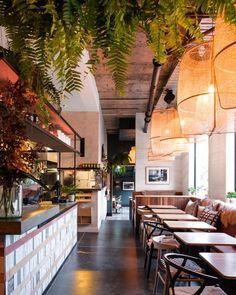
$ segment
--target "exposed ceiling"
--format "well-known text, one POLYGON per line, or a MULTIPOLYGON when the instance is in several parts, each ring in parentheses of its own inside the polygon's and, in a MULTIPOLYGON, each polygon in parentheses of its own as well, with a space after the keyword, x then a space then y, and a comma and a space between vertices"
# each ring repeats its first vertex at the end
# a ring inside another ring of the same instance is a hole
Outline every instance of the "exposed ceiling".
MULTIPOLYGON (((105 123, 108 134, 117 133, 119 132, 119 118, 130 117, 135 117, 135 114, 139 112, 146 112, 148 102, 153 70, 153 55, 150 49, 147 47, 145 35, 140 32, 137 35, 136 45, 129 60, 129 66, 127 74, 125 93, 124 96, 119 96, 115 90, 115 86, 110 73, 105 66, 105 58, 101 58, 101 63, 98 67, 95 76, 105 123)), ((178 59, 173 55, 161 68, 156 90, 155 99, 156 108, 166 108, 168 104, 163 101, 167 89, 171 89, 175 95, 176 93, 178 82, 178 74, 179 70, 178 59)), ((203 18, 200 25, 202 33, 208 32, 214 25, 210 18, 203 18)), ((194 43, 194 40, 190 45, 191 47, 194 43)), ((208 33, 205 39, 209 38, 208 33)), ((171 103, 175 104, 176 100, 171 103)))
POLYGON ((151 50, 147 47, 145 35, 142 32, 138 33, 135 47, 129 60, 129 65, 126 82, 125 92, 124 96, 119 96, 115 90, 115 86, 110 73, 109 73, 104 64, 105 60, 103 58, 101 63, 98 67, 95 76, 97 86, 100 98, 101 106, 104 118, 106 128, 108 133, 118 133, 119 125, 119 118, 130 117, 135 117, 136 112, 145 112, 148 100, 153 69, 153 65, 152 61, 153 57, 151 50))

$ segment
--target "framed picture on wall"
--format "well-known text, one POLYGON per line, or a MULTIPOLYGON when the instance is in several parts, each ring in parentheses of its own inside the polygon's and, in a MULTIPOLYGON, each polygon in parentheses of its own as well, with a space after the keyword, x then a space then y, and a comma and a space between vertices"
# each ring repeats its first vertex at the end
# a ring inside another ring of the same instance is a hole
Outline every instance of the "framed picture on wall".
POLYGON ((123 186, 122 189, 123 191, 134 190, 134 182, 123 182, 123 186))
POLYGON ((146 184, 169 184, 169 168, 167 167, 146 167, 146 184))

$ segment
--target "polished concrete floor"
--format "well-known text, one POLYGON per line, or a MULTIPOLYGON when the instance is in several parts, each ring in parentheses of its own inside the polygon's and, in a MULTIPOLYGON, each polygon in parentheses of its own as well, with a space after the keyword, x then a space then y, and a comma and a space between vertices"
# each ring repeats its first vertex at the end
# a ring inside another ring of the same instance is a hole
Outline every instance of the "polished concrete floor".
POLYGON ((144 258, 143 255, 143 250, 138 240, 135 238, 131 221, 126 219, 128 210, 124 210, 123 215, 126 220, 122 220, 120 215, 114 215, 103 222, 99 233, 80 233, 78 239, 78 244, 72 252, 49 289, 46 293, 48 295, 61 295, 59 294, 72 295, 76 294, 81 295, 139 295, 152 294, 153 281, 152 277, 148 280, 146 279, 143 267, 144 258), (115 218, 121 218, 118 220, 115 218))

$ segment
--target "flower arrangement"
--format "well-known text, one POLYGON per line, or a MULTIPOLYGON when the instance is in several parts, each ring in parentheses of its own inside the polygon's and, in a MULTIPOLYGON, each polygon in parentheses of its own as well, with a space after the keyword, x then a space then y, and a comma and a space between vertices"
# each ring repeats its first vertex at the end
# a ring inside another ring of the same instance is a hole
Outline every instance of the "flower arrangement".
POLYGON ((18 81, 17 83, 13 84, 10 82, 1 82, 0 85, 0 162, 0 213, 5 217, 11 217, 15 215, 13 203, 14 194, 13 190, 16 188, 15 194, 19 192, 19 187, 20 182, 26 175, 32 171, 37 154, 32 148, 26 136, 25 127, 25 121, 29 113, 34 111, 37 104, 37 95, 18 81))

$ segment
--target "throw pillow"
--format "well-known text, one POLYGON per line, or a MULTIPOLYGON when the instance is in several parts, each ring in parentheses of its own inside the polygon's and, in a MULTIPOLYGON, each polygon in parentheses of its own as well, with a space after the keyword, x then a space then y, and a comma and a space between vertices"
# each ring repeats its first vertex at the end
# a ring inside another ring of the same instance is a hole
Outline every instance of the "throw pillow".
POLYGON ((198 205, 198 201, 192 202, 194 201, 189 200, 185 208, 185 212, 188 214, 190 214, 194 216, 196 216, 197 212, 198 205))
POLYGON ((199 219, 201 215, 203 211, 203 210, 207 207, 203 206, 198 205, 197 212, 197 216, 199 219))
POLYGON ((219 220, 221 211, 216 211, 210 210, 206 208, 202 211, 202 212, 199 218, 200 221, 203 221, 213 226, 217 227, 218 225, 219 220))

